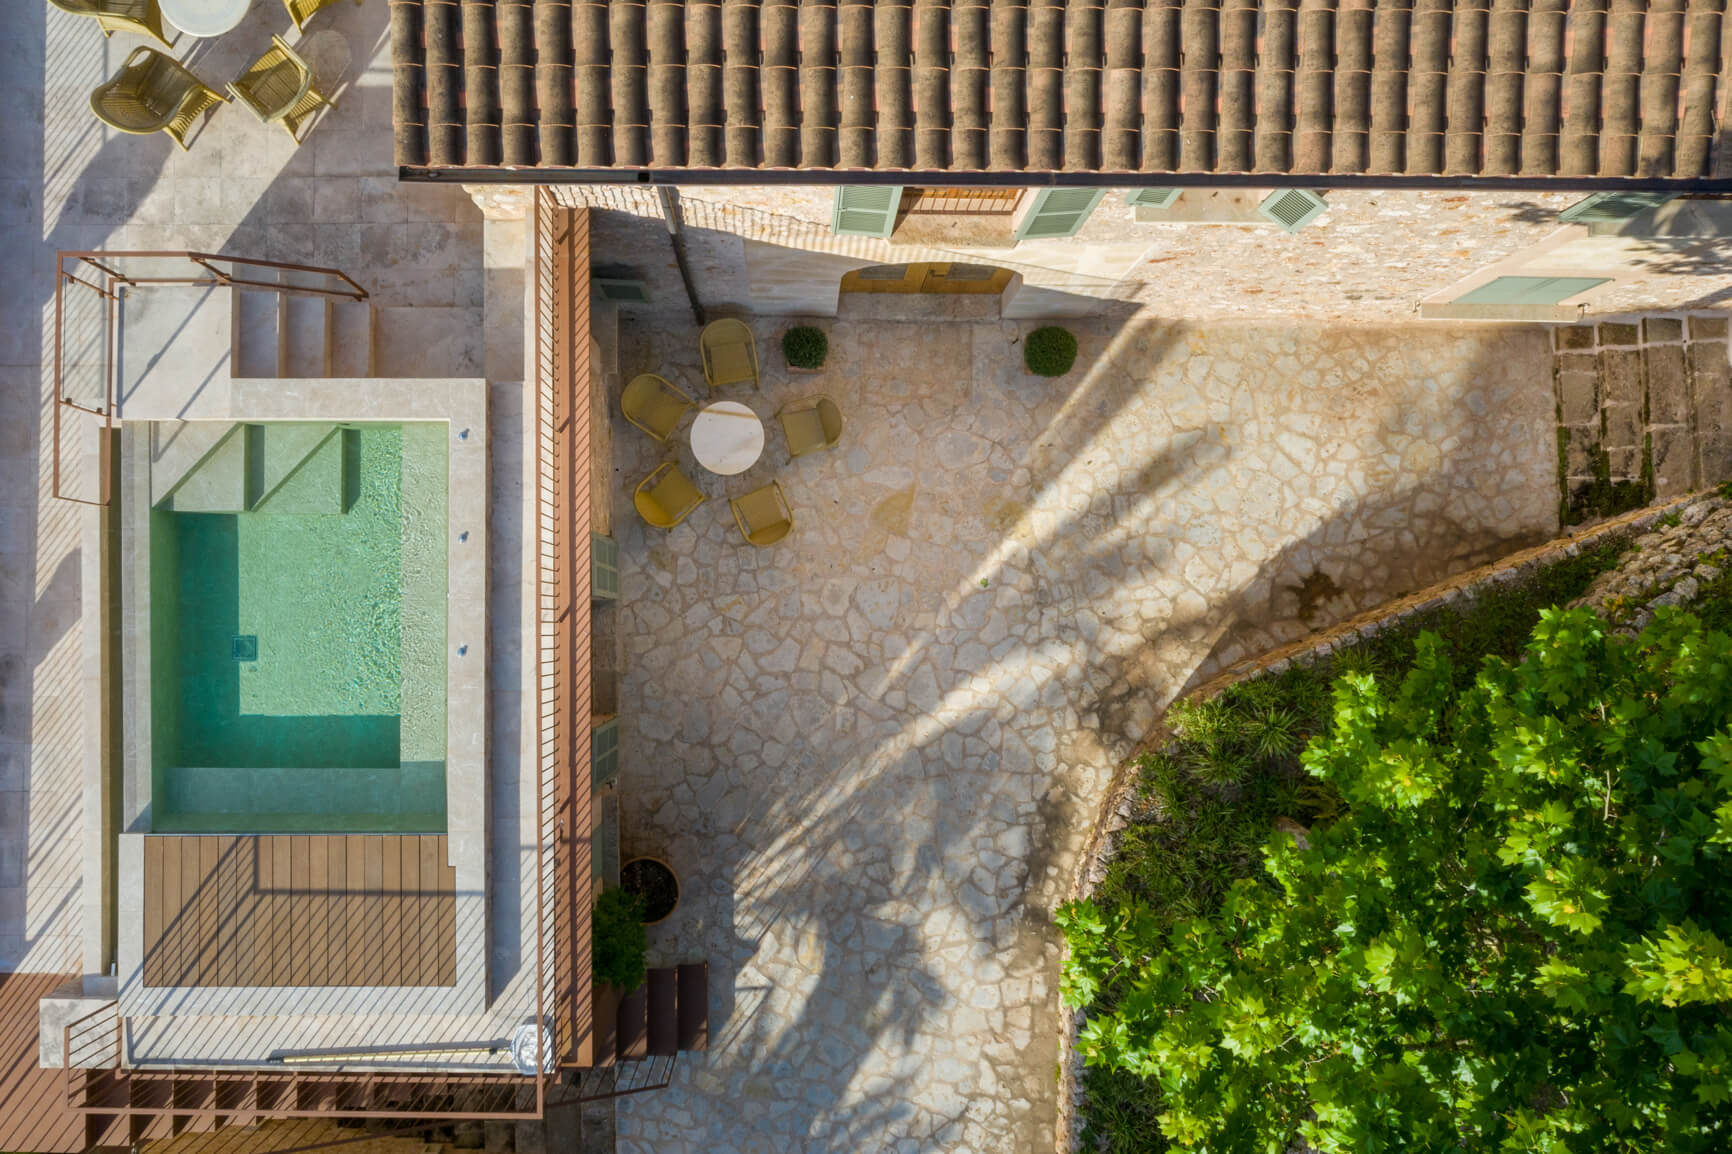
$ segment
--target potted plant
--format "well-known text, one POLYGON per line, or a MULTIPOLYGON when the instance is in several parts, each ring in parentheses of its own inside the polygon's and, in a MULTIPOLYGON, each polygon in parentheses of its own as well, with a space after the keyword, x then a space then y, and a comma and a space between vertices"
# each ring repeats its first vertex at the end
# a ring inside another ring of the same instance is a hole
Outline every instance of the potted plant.
POLYGON ((677 876, 667 863, 652 857, 637 857, 623 864, 620 873, 620 885, 622 890, 640 900, 642 920, 645 925, 655 925, 667 919, 677 908, 680 896, 680 888, 677 876))
POLYGON ((1046 326, 1034 330, 1028 334, 1024 342, 1024 362, 1028 371, 1039 376, 1053 378, 1065 375, 1073 367, 1078 349, 1076 337, 1069 330, 1059 326, 1046 326))
POLYGON ((790 370, 800 372, 816 372, 823 366, 828 352, 827 336, 821 329, 810 325, 800 325, 788 329, 783 335, 781 344, 786 363, 790 370))
POLYGON ((622 990, 633 990, 644 981, 646 970, 647 942, 645 931, 643 898, 618 887, 605 889, 597 898, 592 910, 592 947, 593 971, 596 978, 622 990))

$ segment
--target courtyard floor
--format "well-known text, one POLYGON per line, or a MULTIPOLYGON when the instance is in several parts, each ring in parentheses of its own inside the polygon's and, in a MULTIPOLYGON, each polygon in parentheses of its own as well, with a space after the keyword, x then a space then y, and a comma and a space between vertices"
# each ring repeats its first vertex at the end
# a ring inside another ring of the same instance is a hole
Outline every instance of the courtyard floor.
MULTIPOLYGON (((726 390, 768 418, 783 401, 818 391, 834 397, 848 421, 840 448, 791 462, 774 421, 763 460, 731 479, 698 469, 681 433, 667 450, 615 417, 615 529, 622 546, 622 853, 663 856, 679 871, 686 894, 672 920, 652 930, 652 963, 709 959, 714 996, 711 1052, 681 1063, 672 1088, 619 1104, 622 1152, 1045 1150, 1054 1140, 1058 942, 1048 914, 1063 895, 1113 769, 1179 689, 1232 660, 1553 533, 1558 519, 1548 335, 1540 329, 1186 327, 1138 317, 1079 326, 1083 354, 1071 376, 1053 383, 1022 372, 1019 340, 1029 326, 1004 323, 829 322, 831 357, 821 374, 789 376, 779 361, 780 321, 756 318, 764 391, 726 390), (668 453, 712 498, 671 533, 647 529, 631 510, 631 487, 668 453), (796 514, 793 534, 767 550, 743 544, 724 500, 776 478, 796 514)), ((699 394, 695 331, 641 324, 621 336, 620 378, 653 369, 699 394)))

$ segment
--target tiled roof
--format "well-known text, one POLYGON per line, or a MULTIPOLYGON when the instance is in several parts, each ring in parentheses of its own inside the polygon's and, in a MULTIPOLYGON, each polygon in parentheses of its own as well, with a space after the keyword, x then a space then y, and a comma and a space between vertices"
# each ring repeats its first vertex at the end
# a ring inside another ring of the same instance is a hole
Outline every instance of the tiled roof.
POLYGON ((1724 0, 922 0, 390 0, 398 165, 607 169, 799 169, 844 183, 849 169, 974 173, 1201 173, 1694 178, 1732 175, 1716 139, 1728 87, 1724 0))

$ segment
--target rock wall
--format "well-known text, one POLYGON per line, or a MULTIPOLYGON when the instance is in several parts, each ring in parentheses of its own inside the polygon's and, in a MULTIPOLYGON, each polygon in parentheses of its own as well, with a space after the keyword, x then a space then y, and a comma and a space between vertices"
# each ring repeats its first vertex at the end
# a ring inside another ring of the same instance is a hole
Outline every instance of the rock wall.
POLYGON ((1624 633, 1637 633, 1651 621, 1655 610, 1665 606, 1691 606, 1714 588, 1732 564, 1732 501, 1716 496, 1701 498, 1682 506, 1633 541, 1635 548, 1615 569, 1601 575, 1574 604, 1590 606, 1624 633))

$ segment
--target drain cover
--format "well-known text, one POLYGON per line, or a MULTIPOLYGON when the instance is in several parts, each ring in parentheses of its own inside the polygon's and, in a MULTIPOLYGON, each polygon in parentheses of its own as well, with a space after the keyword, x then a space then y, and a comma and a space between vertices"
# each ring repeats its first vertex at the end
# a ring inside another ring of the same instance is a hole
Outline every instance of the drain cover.
POLYGON ((231 646, 233 660, 240 662, 252 662, 258 660, 258 640, 256 635, 237 635, 232 638, 231 646))

